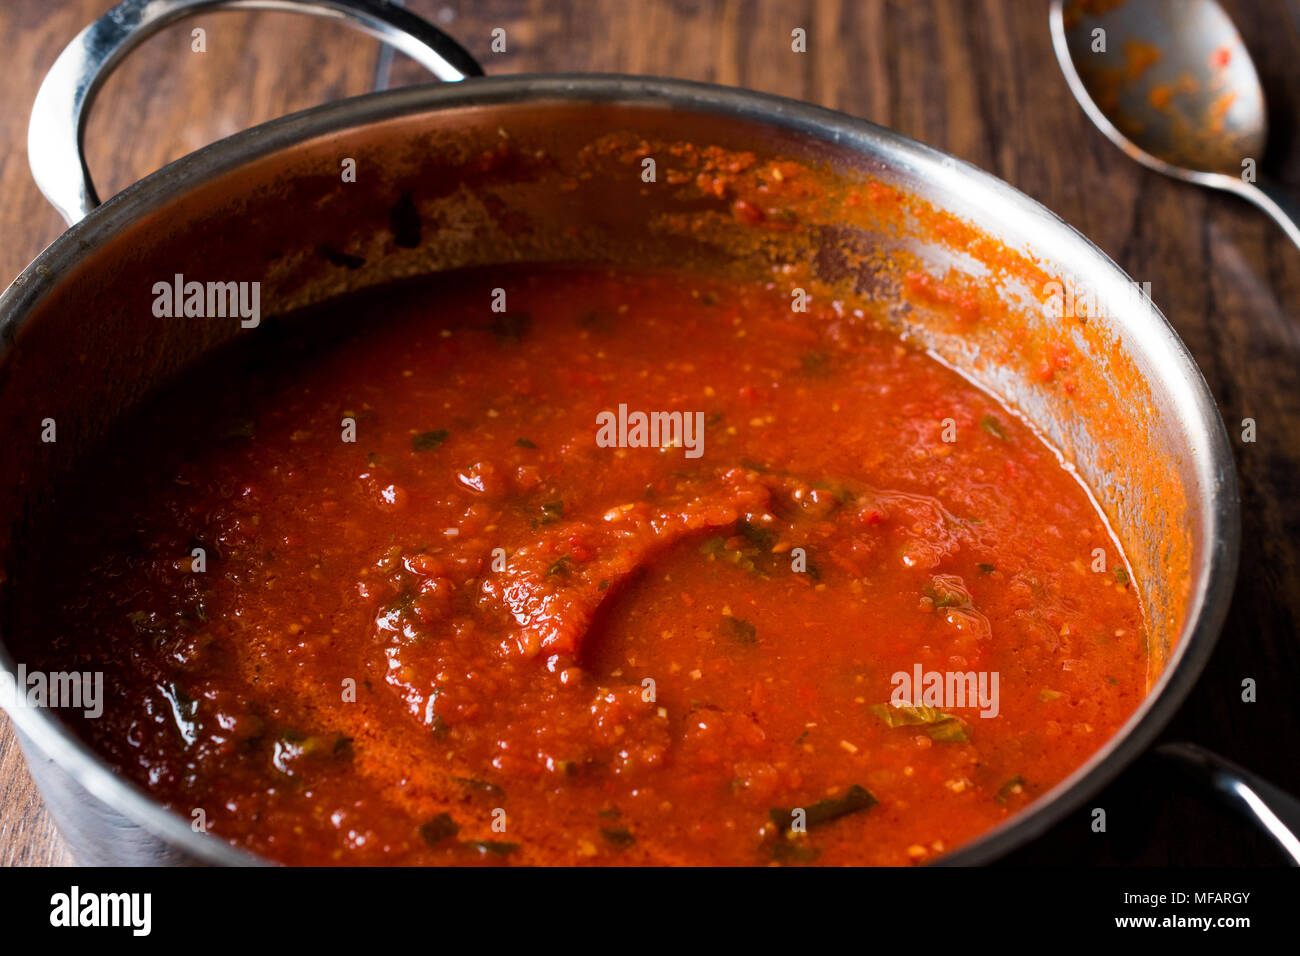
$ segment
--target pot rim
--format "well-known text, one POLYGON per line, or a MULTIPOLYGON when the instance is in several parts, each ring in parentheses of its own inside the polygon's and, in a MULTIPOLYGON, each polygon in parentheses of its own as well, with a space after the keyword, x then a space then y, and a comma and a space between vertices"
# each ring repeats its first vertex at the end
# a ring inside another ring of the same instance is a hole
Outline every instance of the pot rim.
MULTIPOLYGON (((257 160, 315 138, 382 121, 446 109, 531 102, 612 103, 708 113, 773 126, 843 148, 884 155, 915 178, 950 190, 960 183, 962 199, 992 217, 1016 217, 1050 233, 1057 249, 1068 252, 1074 270, 1131 282, 1127 274, 1087 238, 1032 198, 978 167, 891 130, 847 114, 776 95, 678 79, 607 74, 526 74, 477 78, 454 84, 427 84, 360 95, 285 116, 221 139, 173 162, 123 190, 57 237, 0 296, 0 361, 10 351, 22 324, 82 258, 125 228, 193 189, 257 160)), ((1161 674, 1127 722, 1082 766, 1019 813, 934 862, 940 865, 982 865, 1034 839, 1100 789, 1145 750, 1179 708, 1207 662, 1226 616, 1236 576, 1241 530, 1235 466, 1224 423, 1194 359, 1163 314, 1148 300, 1117 319, 1145 353, 1156 356, 1195 442, 1189 453, 1198 482, 1206 539, 1193 572, 1184 626, 1161 674)), ((49 711, 18 706, 9 713, 18 731, 86 790, 157 837, 207 864, 256 865, 270 862, 191 827, 179 816, 118 774, 49 711)), ((14 663, 0 635, 0 667, 13 676, 14 663)))

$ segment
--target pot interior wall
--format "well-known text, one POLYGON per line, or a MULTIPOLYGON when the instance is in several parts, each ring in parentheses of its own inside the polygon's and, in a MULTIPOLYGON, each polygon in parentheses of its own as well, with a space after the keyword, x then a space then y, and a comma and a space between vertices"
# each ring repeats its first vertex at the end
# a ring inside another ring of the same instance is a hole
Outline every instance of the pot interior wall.
POLYGON ((1131 346, 1157 317, 1147 302, 1128 299, 1124 278, 1078 237, 1045 238, 1051 217, 1014 207, 990 186, 972 190, 961 167, 937 156, 901 157, 869 139, 836 143, 754 119, 668 109, 659 104, 577 103, 558 101, 467 106, 401 115, 317 137, 198 183, 184 182, 148 215, 132 217, 65 274, 25 274, 24 281, 42 284, 42 295, 30 321, 1 330, 12 344, 0 364, 0 441, 8 451, 0 468, 0 570, 21 559, 25 535, 38 534, 51 480, 82 458, 141 399, 223 341, 266 333, 274 322, 243 331, 237 319, 161 318, 153 316, 154 284, 180 275, 201 281, 261 281, 261 311, 267 316, 393 279, 461 267, 530 262, 580 262, 700 270, 768 281, 869 311, 1008 401, 1078 468, 1127 550, 1151 628, 1154 680, 1187 619, 1192 575, 1207 545, 1193 437, 1182 413, 1192 400, 1131 346), (57 443, 41 443, 41 422, 57 421, 57 443), (345 159, 355 161, 356 182, 344 182, 345 159), (645 159, 655 160, 655 182, 644 182, 645 159), (1059 317, 1061 298, 1075 315, 1059 317))

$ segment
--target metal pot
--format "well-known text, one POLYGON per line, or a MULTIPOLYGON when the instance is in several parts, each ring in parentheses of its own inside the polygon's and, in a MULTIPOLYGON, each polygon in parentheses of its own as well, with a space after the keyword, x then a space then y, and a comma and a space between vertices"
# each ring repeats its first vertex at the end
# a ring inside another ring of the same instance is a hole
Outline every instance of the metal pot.
MULTIPOLYGON (((921 309, 898 307, 889 319, 964 374, 1012 403, 1078 468, 1125 547, 1148 619, 1154 654, 1148 694, 1126 725, 1070 777, 1006 823, 945 858, 948 863, 984 863, 1032 839, 1101 788, 1146 748, 1185 698, 1210 654, 1229 603, 1237 563, 1239 520, 1235 472, 1224 427, 1196 364, 1163 316, 1100 250, 1038 203, 969 164, 859 119, 774 96, 675 80, 603 75, 479 77, 481 70, 455 42, 404 10, 373 0, 317 0, 309 3, 194 0, 128 0, 81 34, 54 65, 36 100, 28 147, 36 182, 71 225, 0 297, 0 441, 0 570, 23 559, 16 549, 40 524, 44 489, 146 396, 241 329, 151 317, 149 289, 171 275, 262 281, 263 302, 280 311, 407 275, 490 263, 573 260, 672 266, 759 277, 787 263, 836 296, 889 300, 898 291, 898 264, 985 277, 1008 307, 1006 324, 961 329, 921 309), (280 8, 331 15, 387 40, 455 83, 408 88, 346 100, 258 126, 190 154, 99 205, 79 148, 85 113, 98 83, 129 49, 169 21, 216 6, 280 8), (641 188, 637 168, 613 158, 598 175, 577 176, 583 147, 618 132, 655 143, 716 145, 806 163, 829 194, 869 178, 960 228, 877 228, 834 207, 761 242, 707 200, 670 187, 641 188), (1078 403, 1040 379, 1013 345, 1064 335, 1087 361, 1088 403, 1078 403), (1043 292, 1051 282, 1089 291, 1088 316, 1064 320, 1043 292), (424 226, 418 243, 393 241, 391 212, 398 203, 414 208, 424 226), (43 446, 37 437, 43 418, 57 419, 60 442, 43 446), (342 160, 356 160, 357 182, 339 185, 342 160)), ((198 831, 119 776, 48 711, 14 707, 11 712, 33 775, 79 862, 255 864, 256 858, 198 831)), ((0 665, 13 672, 11 652, 0 646, 0 665)))

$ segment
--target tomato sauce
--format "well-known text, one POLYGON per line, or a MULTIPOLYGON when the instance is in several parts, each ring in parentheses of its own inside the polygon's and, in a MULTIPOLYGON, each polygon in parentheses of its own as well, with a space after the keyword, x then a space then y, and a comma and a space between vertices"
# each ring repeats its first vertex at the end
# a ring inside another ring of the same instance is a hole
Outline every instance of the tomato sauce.
POLYGON ((147 407, 61 495, 59 514, 14 580, 10 630, 28 666, 104 670, 109 702, 102 717, 76 728, 128 778, 221 838, 290 864, 904 864, 931 861, 999 823, 1067 776, 1117 730, 1146 693, 1145 627, 1122 555, 1084 487, 1022 419, 934 359, 833 301, 794 311, 789 290, 670 274, 539 268, 429 279, 348 298, 248 333, 252 346, 220 358, 147 407), (598 416, 620 409, 699 415, 698 455, 661 437, 661 448, 598 444, 598 416), (929 674, 987 677, 992 701, 911 698, 893 707, 900 677, 929 674))

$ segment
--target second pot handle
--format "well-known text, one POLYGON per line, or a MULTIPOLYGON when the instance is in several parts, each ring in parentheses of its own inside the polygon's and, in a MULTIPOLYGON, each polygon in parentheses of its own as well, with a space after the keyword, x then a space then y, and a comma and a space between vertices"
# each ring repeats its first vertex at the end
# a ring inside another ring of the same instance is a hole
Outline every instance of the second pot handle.
POLYGON ((484 74, 476 60, 451 37, 410 11, 383 0, 124 0, 85 29, 65 48, 45 77, 35 99, 28 132, 28 159, 39 189, 70 225, 85 217, 100 202, 86 163, 83 145, 87 113, 100 86, 125 55, 151 35, 176 21, 204 10, 220 8, 264 9, 297 12, 332 18, 379 39, 413 58, 443 81, 454 82, 484 74))
POLYGON ((1195 744, 1176 742, 1156 747, 1153 754, 1174 766, 1201 785, 1208 785, 1217 798, 1233 807, 1246 818, 1264 830, 1288 858, 1292 866, 1300 866, 1300 801, 1252 773, 1220 756, 1195 744))

